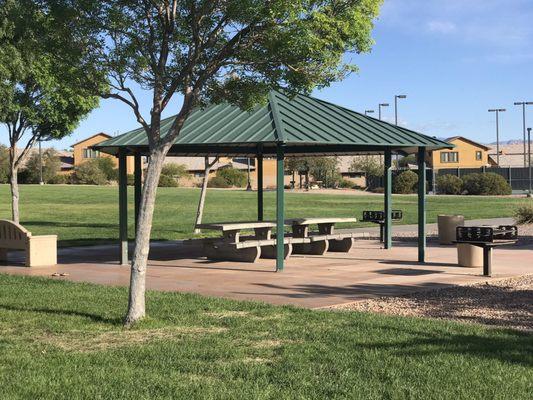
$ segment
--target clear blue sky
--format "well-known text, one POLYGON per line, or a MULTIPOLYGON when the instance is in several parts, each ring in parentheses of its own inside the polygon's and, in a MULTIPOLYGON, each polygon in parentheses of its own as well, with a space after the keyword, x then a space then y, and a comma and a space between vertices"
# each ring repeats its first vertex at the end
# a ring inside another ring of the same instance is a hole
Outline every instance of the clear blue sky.
MULTIPOLYGON (((393 94, 406 94, 408 98, 399 102, 400 124, 427 134, 440 137, 460 135, 485 143, 495 141, 495 116, 487 112, 488 107, 508 108, 501 116, 501 140, 518 139, 522 136, 521 108, 513 105, 514 101, 533 101, 533 0, 385 0, 373 34, 376 43, 371 53, 366 55, 348 55, 360 68, 359 73, 320 91, 316 91, 313 95, 362 112, 366 109, 376 109, 379 102, 388 102, 392 106, 383 110, 384 119, 393 121, 393 94)), ((52 144, 58 148, 67 148, 76 141, 100 131, 112 134, 122 133, 138 126, 129 108, 114 100, 106 100, 84 120, 72 136, 52 144)), ((149 115, 149 97, 143 93, 144 115, 149 115)), ((529 125, 533 127, 533 106, 530 106, 528 114, 529 125)), ((173 115, 177 109, 175 104, 173 109, 168 109, 166 115, 173 115)), ((6 141, 5 133, 2 133, 2 142, 6 141)))

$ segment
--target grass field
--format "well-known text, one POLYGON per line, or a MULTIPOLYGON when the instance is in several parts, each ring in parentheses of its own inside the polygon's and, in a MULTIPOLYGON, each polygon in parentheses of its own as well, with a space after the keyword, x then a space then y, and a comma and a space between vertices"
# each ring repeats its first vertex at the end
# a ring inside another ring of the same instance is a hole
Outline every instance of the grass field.
MULTIPOLYGON (((102 241, 118 238, 118 187, 94 186, 21 185, 21 223, 35 234, 58 234, 61 245, 102 241)), ((307 217, 332 216, 361 218, 362 211, 368 209, 382 209, 383 197, 374 195, 362 196, 312 193, 286 193, 286 217, 307 217)), ((198 199, 200 191, 196 189, 174 188, 160 188, 158 192, 152 239, 177 239, 191 237, 198 199)), ((525 200, 520 198, 467 196, 429 196, 427 202, 428 222, 435 222, 438 214, 449 213, 462 214, 468 219, 512 216, 515 206, 525 200)), ((239 221, 256 219, 256 193, 243 191, 208 190, 204 221, 239 221)), ((417 196, 393 195, 393 207, 405 211, 402 223, 411 224, 417 222, 417 196)), ((10 218, 9 186, 0 184, 0 218, 10 218)), ((273 219, 275 215, 275 192, 265 192, 265 218, 273 219)), ((129 187, 130 205, 130 236, 133 236, 133 189, 129 187)))
POLYGON ((317 311, 207 298, 188 294, 148 292, 148 319, 130 331, 122 330, 121 320, 127 301, 127 288, 106 287, 0 274, 0 398, 5 399, 224 399, 334 399, 530 399, 533 388, 533 343, 531 334, 440 321, 350 312, 317 311))

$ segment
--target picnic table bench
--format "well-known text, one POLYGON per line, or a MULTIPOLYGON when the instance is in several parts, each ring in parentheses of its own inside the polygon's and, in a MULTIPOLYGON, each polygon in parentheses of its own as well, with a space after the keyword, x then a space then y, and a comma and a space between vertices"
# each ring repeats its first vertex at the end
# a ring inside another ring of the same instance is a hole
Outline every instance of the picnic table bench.
POLYGON ((285 224, 292 226, 292 238, 308 239, 302 243, 294 243, 292 250, 294 254, 304 254, 323 255, 326 251, 339 252, 348 252, 351 248, 353 244, 353 233, 334 233, 334 226, 338 223, 352 223, 358 220, 355 218, 295 218, 285 220, 285 224), (310 231, 310 225, 318 225, 318 231, 310 231))
MULTIPOLYGON (((222 237, 201 239, 194 239, 183 242, 186 244, 195 244, 200 243, 203 253, 207 258, 233 261, 254 262, 260 257, 267 258, 276 258, 276 250, 277 240, 272 234, 272 229, 276 227, 276 222, 258 221, 252 221, 250 222, 221 222, 198 224, 196 227, 201 229, 222 231, 222 237), (254 235, 242 235, 242 231, 249 231, 254 230, 254 235)), ((284 250, 285 258, 288 258, 292 252, 293 244, 305 242, 307 239, 302 238, 284 237, 284 250)))

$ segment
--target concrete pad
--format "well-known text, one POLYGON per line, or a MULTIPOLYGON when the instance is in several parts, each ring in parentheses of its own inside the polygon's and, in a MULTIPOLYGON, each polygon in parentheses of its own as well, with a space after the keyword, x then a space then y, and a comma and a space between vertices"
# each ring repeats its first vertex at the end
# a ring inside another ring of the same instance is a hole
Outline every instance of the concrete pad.
MULTIPOLYGON (((295 255, 286 261, 284 272, 275 273, 275 260, 261 259, 256 263, 222 262, 211 261, 201 257, 191 259, 186 246, 178 242, 155 242, 151 247, 147 277, 147 288, 155 290, 189 292, 242 300, 256 300, 276 304, 289 304, 310 308, 319 308, 376 297, 399 295, 421 290, 490 280, 533 273, 533 244, 497 248, 493 254, 493 278, 482 277, 482 268, 466 268, 457 266, 457 252, 455 247, 431 245, 427 251, 427 264, 416 263, 417 249, 414 243, 395 243, 392 250, 384 250, 378 242, 369 240, 357 240, 349 253, 327 253, 323 256, 295 255)), ((22 265, 23 257, 10 252, 10 263, 0 264, 0 273, 40 276, 51 276, 53 272, 65 273, 69 276, 50 279, 66 279, 79 282, 90 282, 107 285, 129 285, 129 267, 118 265, 119 246, 103 246, 60 248, 58 255, 59 264, 55 266, 27 268, 22 265)))

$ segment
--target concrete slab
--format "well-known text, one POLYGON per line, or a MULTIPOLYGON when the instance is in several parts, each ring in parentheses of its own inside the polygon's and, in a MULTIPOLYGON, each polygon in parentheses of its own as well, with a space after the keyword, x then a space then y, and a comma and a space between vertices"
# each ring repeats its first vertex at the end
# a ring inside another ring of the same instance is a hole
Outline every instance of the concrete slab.
MULTIPOLYGON (((286 262, 285 271, 275 273, 275 260, 260 259, 257 263, 216 262, 202 258, 190 258, 185 247, 178 242, 161 242, 152 244, 147 275, 147 288, 155 290, 189 292, 242 300, 256 300, 276 304, 288 304, 311 308, 325 307, 375 297, 405 294, 414 291, 523 275, 533 273, 533 244, 499 248, 494 251, 493 278, 483 278, 481 268, 465 268, 457 266, 456 247, 428 246, 428 262, 424 265, 416 263, 417 251, 415 243, 395 243, 392 250, 384 250, 378 242, 369 240, 358 240, 349 253, 327 253, 323 256, 294 255, 286 262)), ((110 245, 59 249, 57 266, 28 268, 24 267, 21 255, 13 253, 9 264, 0 265, 0 273, 50 277, 53 272, 65 273, 69 276, 54 279, 66 279, 79 282, 90 282, 107 285, 129 285, 129 266, 118 266, 119 247, 110 245)))

